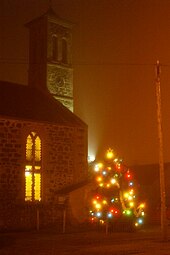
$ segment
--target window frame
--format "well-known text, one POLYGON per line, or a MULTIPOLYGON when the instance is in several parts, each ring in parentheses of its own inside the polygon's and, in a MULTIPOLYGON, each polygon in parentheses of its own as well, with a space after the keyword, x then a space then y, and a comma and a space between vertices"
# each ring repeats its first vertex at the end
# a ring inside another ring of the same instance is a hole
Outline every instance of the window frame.
POLYGON ((25 153, 26 151, 25 158, 25 179, 24 192, 25 190, 24 196, 25 202, 40 202, 42 199, 42 141, 40 137, 36 132, 32 131, 27 135, 26 140, 25 153), (27 176, 31 176, 30 180, 30 182, 28 177, 27 179, 27 176), (30 196, 27 195, 30 193, 30 196), (35 197, 39 196, 38 197, 38 198, 35 197), (28 183, 29 182, 29 186, 28 183))

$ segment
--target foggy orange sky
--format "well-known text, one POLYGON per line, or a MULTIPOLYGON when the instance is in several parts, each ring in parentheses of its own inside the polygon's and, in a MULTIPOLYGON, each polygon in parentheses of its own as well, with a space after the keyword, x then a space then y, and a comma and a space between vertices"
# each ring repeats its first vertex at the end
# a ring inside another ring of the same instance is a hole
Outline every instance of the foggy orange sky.
MULTIPOLYGON (((157 131, 156 108, 155 79, 155 65, 158 58, 161 64, 161 79, 164 155, 165 162, 170 162, 170 0, 52 0, 52 7, 59 16, 70 21, 74 24, 73 29, 73 57, 74 79, 74 108, 77 115, 88 124, 89 140, 89 154, 101 155, 108 147, 113 148, 129 165, 157 163, 159 159, 158 152, 159 148, 157 131)), ((48 7, 48 0, 0 0, 0 80, 5 80, 27 85, 28 73, 28 31, 24 24, 45 12, 48 7)))

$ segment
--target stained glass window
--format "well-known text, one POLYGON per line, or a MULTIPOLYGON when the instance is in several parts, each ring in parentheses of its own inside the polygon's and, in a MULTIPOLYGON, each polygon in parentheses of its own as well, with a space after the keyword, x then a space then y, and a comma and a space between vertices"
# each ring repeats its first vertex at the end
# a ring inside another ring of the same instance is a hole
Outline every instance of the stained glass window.
POLYGON ((27 136, 26 143, 26 155, 25 174, 25 201, 40 201, 41 199, 41 140, 39 136, 34 132, 32 132, 27 136))

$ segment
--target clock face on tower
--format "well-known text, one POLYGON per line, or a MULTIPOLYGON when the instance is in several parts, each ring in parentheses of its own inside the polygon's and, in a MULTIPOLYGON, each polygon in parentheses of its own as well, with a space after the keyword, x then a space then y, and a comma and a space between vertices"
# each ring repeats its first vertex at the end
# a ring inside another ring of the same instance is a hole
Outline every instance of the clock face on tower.
POLYGON ((56 81, 56 85, 60 87, 64 86, 65 82, 64 77, 57 77, 56 81))
POLYGON ((47 71, 48 69, 47 75, 48 73, 47 80, 47 87, 50 93, 57 96, 61 96, 68 97, 72 98, 73 96, 73 85, 72 87, 73 79, 73 73, 72 69, 64 68, 60 68, 53 65, 49 65, 47 71))

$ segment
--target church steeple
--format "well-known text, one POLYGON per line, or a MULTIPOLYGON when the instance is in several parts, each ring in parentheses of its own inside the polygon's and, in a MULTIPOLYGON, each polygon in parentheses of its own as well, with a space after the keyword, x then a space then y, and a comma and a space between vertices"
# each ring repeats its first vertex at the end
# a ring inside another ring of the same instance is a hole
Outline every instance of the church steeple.
POLYGON ((51 7, 50 7, 46 13, 40 17, 28 23, 26 27, 29 27, 30 34, 29 59, 29 85, 33 86, 37 86, 43 89, 48 91, 55 99, 59 101, 69 109, 73 112, 73 80, 72 57, 72 24, 64 20, 59 18, 51 7))

